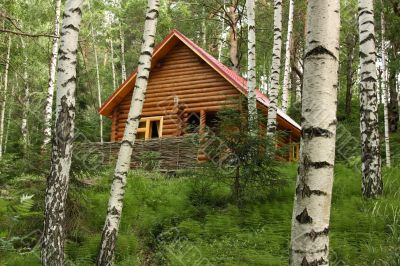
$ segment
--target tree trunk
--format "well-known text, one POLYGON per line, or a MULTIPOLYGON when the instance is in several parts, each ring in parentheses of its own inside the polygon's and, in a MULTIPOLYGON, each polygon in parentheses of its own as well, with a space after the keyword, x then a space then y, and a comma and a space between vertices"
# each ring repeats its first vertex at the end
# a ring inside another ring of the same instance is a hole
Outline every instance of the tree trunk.
POLYGON ((248 33, 248 72, 247 76, 248 96, 248 101, 249 123, 249 130, 255 134, 257 134, 258 125, 257 122, 257 110, 256 88, 256 44, 255 21, 255 5, 254 0, 246 0, 247 7, 248 33))
POLYGON ((360 100, 361 98, 360 117, 361 145, 362 149, 362 192, 365 197, 372 198, 382 194, 383 190, 383 184, 381 176, 381 164, 379 136, 378 121, 377 86, 376 56, 375 41, 374 16, 373 0, 359 0, 359 18, 360 52, 360 70, 361 74, 360 83, 360 100))
POLYGON ((207 32, 206 19, 207 21, 205 9, 203 6, 202 11, 202 15, 203 15, 201 27, 202 43, 203 48, 206 50, 207 50, 207 32))
POLYGON ((126 70, 125 59, 125 45, 124 34, 121 24, 120 26, 120 40, 121 58, 121 64, 122 82, 124 82, 127 78, 126 70))
POLYGON ((24 56, 24 60, 23 67, 24 68, 23 73, 24 95, 22 98, 23 109, 21 125, 21 133, 22 137, 23 149, 24 153, 26 153, 28 146, 28 121, 29 99, 29 93, 30 95, 28 80, 28 74, 27 70, 28 64, 28 58, 26 50, 26 45, 24 40, 21 36, 21 43, 24 56))
POLYGON ((355 53, 355 49, 356 41, 354 36, 348 34, 347 39, 348 55, 347 59, 347 63, 346 84, 346 90, 345 111, 346 115, 350 115, 352 110, 352 97, 353 93, 352 88, 354 83, 353 78, 353 69, 355 53))
POLYGON ((8 80, 8 76, 10 61, 11 46, 12 44, 11 37, 9 34, 8 38, 8 42, 7 55, 5 65, 4 81, 3 94, 3 98, 1 110, 0 127, 0 160, 3 154, 3 147, 4 129, 4 125, 6 106, 7 100, 8 80))
POLYGON ((304 84, 302 108, 302 115, 303 119, 302 126, 301 152, 292 220, 290 260, 290 265, 329 265, 329 224, 335 155, 336 121, 339 54, 340 4, 339 0, 308 0, 308 32, 306 36, 306 45, 304 61, 304 84))
POLYGON ((282 1, 280 0, 274 0, 274 37, 272 59, 272 63, 270 81, 271 83, 268 95, 269 96, 270 104, 268 108, 267 134, 271 136, 275 134, 277 125, 277 108, 279 87, 280 75, 281 56, 282 38, 282 1))
MULTIPOLYGON (((7 122, 5 135, 4 146, 4 153, 8 152, 7 151, 7 147, 9 135, 10 129, 11 119, 11 115, 13 107, 11 102, 10 102, 8 110, 7 118, 7 122)), ((15 87, 17 88, 19 87, 18 82, 18 76, 16 72, 15 75, 15 85, 11 86, 11 89, 10 94, 11 98, 14 98, 15 95, 14 94, 15 87)))
POLYGON ((45 115, 44 126, 44 139, 42 147, 43 150, 50 142, 51 138, 52 116, 54 88, 57 61, 57 57, 59 42, 60 21, 61 5, 61 0, 55 0, 56 7, 54 29, 54 34, 52 50, 50 62, 49 73, 48 90, 46 99, 45 110, 44 117, 45 115))
POLYGON ((398 69, 392 68, 390 69, 389 86, 389 90, 388 94, 390 101, 388 104, 389 118, 389 131, 395 134, 398 130, 399 114, 399 110, 398 93, 396 89, 396 87, 398 82, 396 78, 396 70, 398 69))
POLYGON ((159 0, 148 0, 148 6, 145 23, 140 56, 139 60, 137 76, 129 112, 115 170, 110 195, 106 219, 103 230, 100 250, 97 262, 97 265, 111 265, 115 247, 121 215, 127 175, 130 165, 133 146, 135 141, 146 92, 148 80, 150 72, 152 55, 154 47, 156 28, 159 11, 159 0))
POLYGON ((117 88, 116 81, 115 64, 114 63, 114 54, 113 41, 110 37, 110 42, 111 58, 112 75, 113 89, 114 91, 117 88))
POLYGON ((293 27, 294 5, 294 0, 290 0, 289 3, 289 11, 288 28, 286 44, 285 56, 285 60, 284 75, 282 91, 282 111, 286 113, 288 108, 288 104, 289 88, 290 84, 291 62, 290 63, 291 56, 291 43, 293 27))
POLYGON ((387 83, 388 79, 387 79, 386 56, 385 31, 385 21, 384 14, 385 13, 381 12, 381 47, 382 69, 382 91, 384 110, 384 131, 385 147, 386 165, 387 167, 391 167, 390 144, 389 128, 388 107, 388 96, 387 83))
MULTIPOLYGON (((218 48, 218 61, 220 61, 221 63, 223 48, 224 48, 225 38, 225 25, 224 12, 221 12, 220 16, 221 28, 221 33, 218 48)), ((225 0, 224 0, 224 4, 223 8, 225 11, 225 0)))
POLYGON ((56 117, 54 132, 52 138, 52 152, 50 173, 47 180, 47 186, 45 200, 45 215, 42 245, 41 261, 43 265, 60 266, 65 265, 64 247, 65 235, 65 207, 67 195, 72 153, 72 146, 74 137, 75 115, 76 70, 78 47, 78 40, 81 18, 82 15, 81 10, 82 0, 66 0, 61 33, 60 47, 58 59, 57 76, 56 117))
POLYGON ((229 34, 229 39, 230 47, 229 52, 231 64, 231 69, 237 73, 239 74, 240 70, 239 60, 238 53, 238 45, 237 26, 238 20, 237 7, 237 3, 235 0, 230 7, 228 9, 228 14, 230 23, 229 34))
MULTIPOLYGON (((92 37, 94 54, 95 59, 96 73, 97 90, 98 102, 98 108, 100 109, 102 105, 101 94, 101 87, 100 80, 99 67, 97 50, 96 43, 95 35, 93 25, 91 22, 90 29, 92 37)), ((100 142, 103 143, 103 117, 100 113, 99 115, 100 135, 100 142)), ((91 11, 91 9, 90 0, 88 2, 88 9, 90 13, 91 11)))

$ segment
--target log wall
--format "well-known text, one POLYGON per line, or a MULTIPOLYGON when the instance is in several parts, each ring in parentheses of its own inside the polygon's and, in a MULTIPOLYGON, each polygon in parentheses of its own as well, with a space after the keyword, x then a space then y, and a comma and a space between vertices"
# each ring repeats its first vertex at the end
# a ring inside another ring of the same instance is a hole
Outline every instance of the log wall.
MULTIPOLYGON (((178 43, 157 65, 151 72, 144 104, 142 117, 163 116, 163 137, 170 137, 182 135, 182 122, 187 114, 191 112, 212 111, 217 111, 222 106, 226 106, 229 100, 240 97, 240 92, 235 88, 185 45, 178 43)), ((111 138, 112 141, 120 141, 122 138, 129 109, 132 96, 131 91, 121 102, 114 111, 111 138)))

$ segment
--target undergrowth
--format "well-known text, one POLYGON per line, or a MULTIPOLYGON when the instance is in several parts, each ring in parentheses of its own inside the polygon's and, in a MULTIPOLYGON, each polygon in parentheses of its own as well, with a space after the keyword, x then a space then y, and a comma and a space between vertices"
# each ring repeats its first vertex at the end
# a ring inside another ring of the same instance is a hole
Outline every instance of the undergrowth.
MULTIPOLYGON (((285 163, 278 168, 287 185, 269 190, 261 196, 255 191, 250 191, 249 200, 239 208, 231 201, 229 184, 206 177, 200 179, 196 171, 179 173, 174 177, 137 170, 129 174, 122 219, 115 257, 115 265, 208 265, 265 265, 284 265, 288 263, 291 218, 296 172, 296 164, 285 163)), ((377 200, 364 200, 361 196, 361 176, 353 169, 339 163, 335 169, 335 175, 330 232, 331 246, 331 265, 400 265, 400 166, 384 170, 385 195, 377 200)), ((39 239, 42 220, 45 179, 39 176, 25 176, 11 180, 1 192, 0 205, 0 265, 39 265, 39 239)), ((72 180, 68 201, 67 221, 68 239, 66 245, 67 257, 70 265, 91 265, 95 262, 106 210, 112 173, 111 168, 96 175, 81 173, 72 180)))

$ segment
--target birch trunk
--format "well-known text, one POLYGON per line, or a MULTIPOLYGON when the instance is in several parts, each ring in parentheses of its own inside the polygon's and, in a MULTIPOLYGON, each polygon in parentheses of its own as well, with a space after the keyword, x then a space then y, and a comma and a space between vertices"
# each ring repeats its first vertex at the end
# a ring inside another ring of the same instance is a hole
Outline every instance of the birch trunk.
POLYGON ((386 64, 386 55, 385 32, 385 21, 384 14, 385 13, 381 12, 381 47, 382 69, 382 91, 384 110, 384 131, 385 147, 386 165, 387 167, 391 167, 390 145, 389 124, 388 100, 388 92, 387 88, 388 80, 386 64))
POLYGON ((237 73, 239 74, 240 68, 239 64, 238 51, 237 25, 238 21, 237 7, 237 3, 235 0, 230 7, 228 9, 228 14, 230 23, 229 34, 229 39, 230 47, 229 52, 231 64, 231 69, 237 73))
POLYGON ((280 76, 281 56, 282 38, 281 34, 282 28, 282 0, 274 0, 274 37, 272 59, 272 65, 270 79, 270 87, 268 95, 269 96, 270 104, 268 110, 267 134, 271 136, 275 134, 277 125, 276 118, 277 120, 277 109, 279 86, 280 76))
POLYGON ((29 93, 30 95, 28 80, 28 74, 27 70, 28 64, 28 59, 26 51, 26 46, 25 42, 23 38, 21 38, 21 43, 24 56, 24 61, 23 66, 24 70, 23 74, 24 94, 24 95, 22 99, 23 109, 21 125, 21 130, 22 140, 24 152, 28 151, 27 150, 28 144, 28 121, 29 99, 29 93))
POLYGON ((124 35, 123 30, 121 24, 120 27, 120 40, 121 58, 121 66, 122 82, 124 82, 127 78, 126 70, 125 59, 125 48, 124 35))
POLYGON ((203 48, 207 50, 206 48, 207 42, 207 34, 206 19, 207 21, 205 9, 203 6, 202 13, 203 15, 201 28, 202 34, 202 44, 203 48))
POLYGON ((52 152, 50 173, 47 180, 47 186, 45 200, 45 215, 42 245, 41 260, 43 265, 60 266, 65 265, 64 245, 65 237, 65 207, 67 195, 72 153, 72 147, 74 135, 75 117, 76 64, 77 64, 78 41, 81 18, 82 14, 81 12, 82 0, 66 0, 61 33, 60 47, 58 59, 57 76, 56 117, 54 132, 52 136, 52 152))
POLYGON ((159 11, 159 0, 148 0, 148 6, 147 10, 141 49, 138 71, 130 108, 122 141, 114 174, 108 205, 107 215, 103 230, 101 244, 98 258, 97 265, 110 265, 112 262, 121 216, 127 175, 130 165, 132 151, 136 136, 144 101, 150 72, 152 55, 154 47, 156 28, 159 11))
POLYGON ((360 110, 360 125, 361 137, 362 159, 362 192, 365 197, 370 198, 375 197, 382 194, 383 190, 383 183, 381 175, 381 162, 379 140, 378 117, 377 90, 376 52, 375 45, 374 13, 373 0, 359 0, 359 18, 360 52, 360 101, 361 105, 360 110))
POLYGON ((248 101, 249 123, 249 130, 256 134, 258 126, 257 123, 257 110, 256 88, 256 44, 255 21, 255 5, 254 0, 247 0, 246 3, 247 14, 248 26, 248 72, 247 76, 248 94, 248 101))
MULTIPOLYGON (((10 102, 8 110, 7 118, 7 122, 5 135, 4 146, 4 153, 8 152, 7 151, 7 147, 9 135, 9 131, 11 122, 11 115, 13 107, 11 102, 10 102)), ((19 88, 18 83, 18 77, 16 72, 15 74, 15 87, 19 88)), ((14 84, 11 88, 10 95, 12 99, 14 96, 14 84)))
POLYGON ((3 154, 3 149, 4 129, 4 125, 6 106, 7 99, 8 81, 8 76, 10 60, 11 46, 12 45, 11 36, 8 36, 8 42, 7 55, 5 65, 4 81, 2 105, 1 109, 0 128, 0 160, 3 154))
MULTIPOLYGON (((225 23, 224 12, 221 12, 220 16, 221 26, 221 33, 218 48, 218 61, 220 61, 221 63, 222 54, 224 46, 225 38, 225 23)), ((223 9, 225 10, 225 0, 224 1, 223 9)))
MULTIPOLYGON (((97 92, 98 100, 98 108, 100 109, 102 105, 101 94, 101 87, 100 80, 99 67, 97 50, 96 43, 95 35, 93 25, 93 23, 91 23, 90 29, 92 37, 94 54, 95 59, 96 73, 97 92)), ((100 142, 103 143, 103 117, 100 113, 99 117, 100 133, 100 142)), ((91 8, 90 1, 88 1, 88 11, 91 12, 91 8)))
POLYGON ((51 130, 52 125, 52 121, 54 90, 54 86, 56 73, 57 57, 59 42, 60 21, 61 5, 61 0, 56 0, 55 3, 56 12, 55 13, 54 34, 53 43, 50 62, 48 87, 45 107, 45 111, 44 116, 45 116, 44 127, 44 139, 42 147, 43 150, 50 142, 52 133, 51 130))
POLYGON ((302 111, 302 131, 300 164, 296 188, 292 221, 290 260, 290 265, 329 265, 329 225, 335 154, 337 95, 338 82, 339 54, 340 4, 339 0, 309 0, 307 12, 308 16, 308 31, 306 37, 306 44, 304 62, 304 81, 302 111))
POLYGON ((116 76, 115 69, 114 58, 114 54, 113 41, 114 40, 110 39, 110 44, 111 60, 112 74, 113 90, 117 89, 116 88, 116 76))
POLYGON ((290 61, 291 57, 291 43, 293 27, 294 5, 294 0, 290 0, 289 3, 289 12, 288 27, 286 43, 285 58, 284 75, 282 91, 282 111, 286 113, 288 108, 288 103, 289 89, 290 83, 291 63, 290 61))

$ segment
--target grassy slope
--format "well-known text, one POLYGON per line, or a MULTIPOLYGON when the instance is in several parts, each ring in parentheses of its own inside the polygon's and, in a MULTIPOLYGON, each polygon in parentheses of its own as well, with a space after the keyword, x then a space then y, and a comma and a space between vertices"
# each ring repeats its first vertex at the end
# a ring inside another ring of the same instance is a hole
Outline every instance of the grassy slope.
MULTIPOLYGON (((219 183, 195 182, 189 177, 167 178, 157 174, 148 174, 138 171, 130 174, 116 256, 117 265, 133 265, 149 261, 156 265, 170 263, 174 265, 204 265, 208 262, 217 265, 287 265, 294 185, 296 166, 292 164, 286 164, 281 167, 282 174, 289 180, 289 185, 276 191, 271 191, 266 198, 246 205, 243 210, 231 205, 227 201, 229 190, 227 186, 219 183), (193 186, 202 187, 200 195, 198 189, 193 192, 193 186)), ((331 235, 331 257, 332 265, 384 265, 383 262, 400 265, 399 250, 400 238, 400 167, 385 172, 385 197, 376 201, 365 201, 360 198, 360 176, 353 170, 339 164, 336 169, 332 211, 331 235)), ((97 185, 89 188, 73 184, 71 191, 68 227, 71 233, 66 248, 69 259, 78 265, 90 265, 95 259, 108 196, 110 172, 104 172, 97 179, 97 185)), ((0 251, 0 262, 5 265, 33 265, 38 264, 37 252, 19 255, 11 251, 0 251)), ((25 234, 36 228, 40 228, 41 221, 40 212, 25 219, 20 217, 20 234, 25 234)), ((20 186, 20 193, 44 186, 39 181, 31 182, 30 188, 26 188, 26 184, 20 186)), ((7 210, 7 201, 0 199, 0 218, 7 210)), ((2 230, 2 236, 6 237, 7 233, 2 230)), ((14 227, 14 236, 19 231, 14 227)), ((36 198, 43 197, 41 192, 36 198)))

